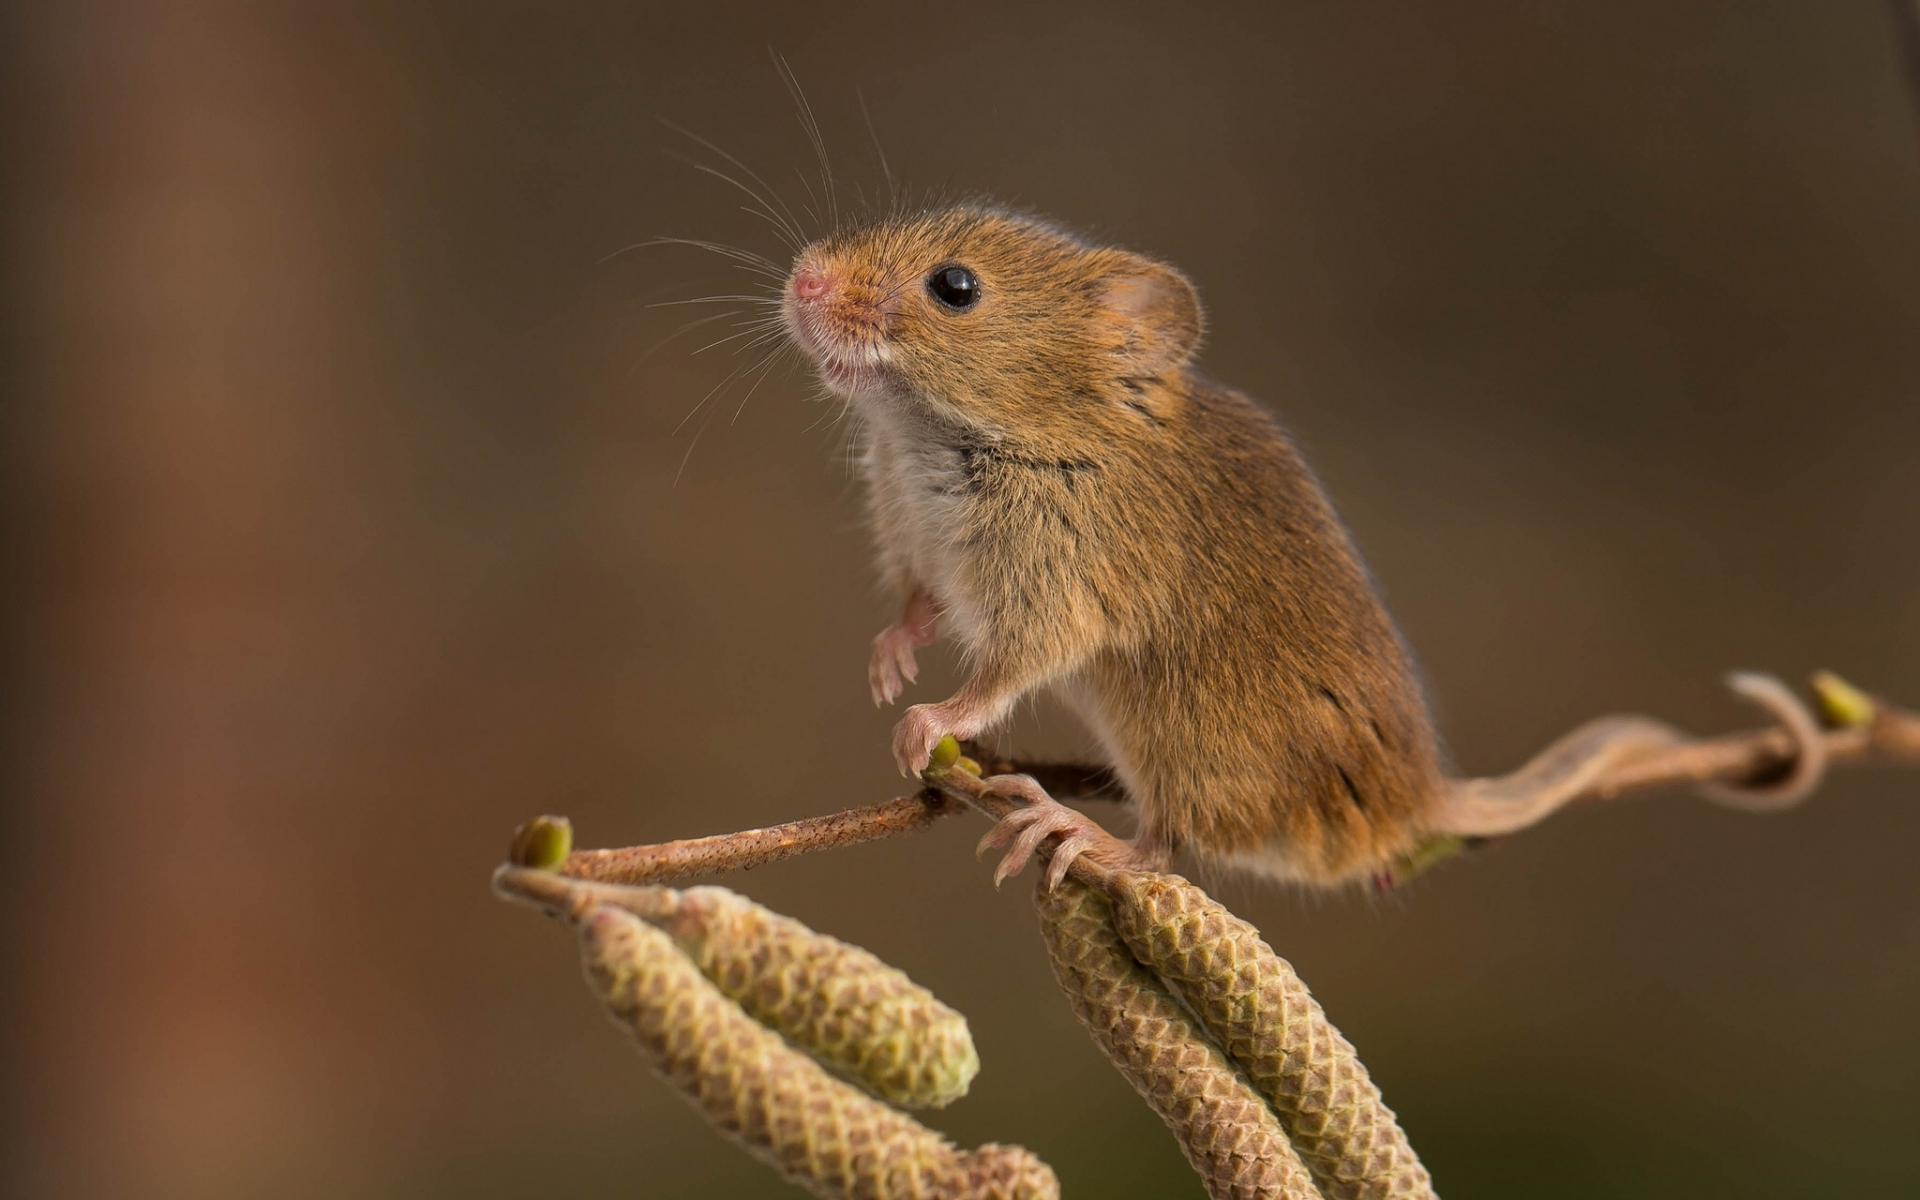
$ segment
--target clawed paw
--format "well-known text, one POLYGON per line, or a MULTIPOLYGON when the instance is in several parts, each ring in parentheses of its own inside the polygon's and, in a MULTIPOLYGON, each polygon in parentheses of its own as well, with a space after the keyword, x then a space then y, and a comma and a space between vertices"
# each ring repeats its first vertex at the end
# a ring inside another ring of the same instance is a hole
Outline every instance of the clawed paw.
POLYGON ((1112 840, 1108 834, 1083 814, 1051 799, 1032 777, 1024 775, 1002 775, 983 781, 991 791, 1028 800, 1028 805, 1007 815, 982 839, 977 848, 977 855, 1013 843, 993 873, 995 887, 1026 868, 1044 839, 1057 835, 1061 839, 1048 862, 1045 885, 1049 891, 1058 886, 1075 860, 1098 843, 1112 840))
POLYGON ((952 727, 940 705, 915 705, 908 708, 894 729, 893 748, 896 761, 902 773, 917 778, 929 765, 934 747, 945 735, 963 736, 952 727))
POLYGON ((868 675, 871 692, 875 705, 890 704, 902 694, 906 685, 917 680, 916 639, 914 631, 905 625, 898 624, 888 627, 873 639, 868 675))

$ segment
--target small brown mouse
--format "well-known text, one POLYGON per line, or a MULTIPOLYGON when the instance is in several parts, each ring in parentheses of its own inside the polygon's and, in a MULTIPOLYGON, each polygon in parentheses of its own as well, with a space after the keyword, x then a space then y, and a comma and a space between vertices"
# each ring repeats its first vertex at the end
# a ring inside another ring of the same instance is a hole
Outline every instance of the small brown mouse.
POLYGON ((1101 740, 1139 816, 1135 841, 1121 844, 1021 775, 989 781, 1031 802, 990 833, 986 845, 1016 841, 998 876, 1020 870, 1045 836, 1060 835, 1050 879, 1082 852, 1113 865, 1164 869, 1174 851, 1284 879, 1329 885, 1378 875, 1434 834, 1496 834, 1531 822, 1596 765, 1670 741, 1672 730, 1642 718, 1606 718, 1575 732, 1509 780, 1457 783, 1444 776, 1430 715, 1410 655, 1326 495, 1286 434, 1261 407, 1192 366, 1205 324, 1196 290, 1177 269, 1142 255, 1089 243, 1045 221, 983 204, 871 220, 809 244, 797 255, 780 300, 787 330, 863 425, 863 467, 882 572, 904 600, 901 618, 874 640, 868 675, 875 702, 892 702, 916 675, 914 654, 944 626, 959 639, 971 675, 950 700, 911 706, 895 729, 894 750, 903 772, 922 771, 941 736, 977 737, 1035 689, 1053 688, 1101 740))

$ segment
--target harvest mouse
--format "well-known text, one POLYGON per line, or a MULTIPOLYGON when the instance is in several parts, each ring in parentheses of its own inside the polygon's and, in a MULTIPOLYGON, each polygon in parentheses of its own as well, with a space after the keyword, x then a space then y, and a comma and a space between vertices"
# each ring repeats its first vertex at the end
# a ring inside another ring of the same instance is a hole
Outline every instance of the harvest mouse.
POLYGON ((1204 321, 1195 287, 1175 268, 1133 252, 1089 243, 1045 221, 979 204, 880 218, 808 244, 796 257, 780 298, 786 329, 862 425, 864 475, 881 570, 902 599, 902 616, 874 640, 868 676, 875 702, 892 702, 916 676, 915 653, 943 630, 957 638, 971 675, 951 699, 908 707, 893 736, 901 770, 917 774, 942 736, 979 736, 1035 689, 1052 688, 1099 738, 1138 815, 1137 837, 1124 844, 1020 775, 988 782, 1029 802, 989 834, 987 844, 1014 842, 998 877, 1021 869, 1045 836, 1059 835, 1049 879, 1084 852, 1112 866, 1164 869, 1174 851, 1281 879, 1328 885, 1377 875, 1433 836, 1501 833, 1531 821, 1596 764, 1667 742, 1672 731, 1642 718, 1607 718, 1575 732, 1509 780, 1457 783, 1444 775, 1428 708, 1409 653, 1326 495, 1286 434, 1261 407, 1192 366, 1204 321))

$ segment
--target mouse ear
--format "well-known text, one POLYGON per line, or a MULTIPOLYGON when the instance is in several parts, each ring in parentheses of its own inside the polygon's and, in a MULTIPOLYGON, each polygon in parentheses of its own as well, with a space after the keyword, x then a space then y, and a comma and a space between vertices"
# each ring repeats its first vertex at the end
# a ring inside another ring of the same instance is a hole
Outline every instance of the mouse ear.
POLYGON ((1115 353, 1127 361, 1128 374, 1151 376, 1180 367, 1190 359, 1197 348, 1203 331, 1203 314, 1196 290, 1180 272, 1159 262, 1127 254, 1102 278, 1100 296, 1103 316, 1114 323, 1115 353))

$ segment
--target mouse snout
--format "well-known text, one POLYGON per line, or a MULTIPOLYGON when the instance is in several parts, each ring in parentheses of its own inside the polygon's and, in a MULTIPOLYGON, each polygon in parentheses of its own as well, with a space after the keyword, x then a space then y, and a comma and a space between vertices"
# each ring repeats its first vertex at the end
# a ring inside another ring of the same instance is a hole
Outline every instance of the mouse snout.
POLYGON ((796 263, 785 285, 784 315, 790 333, 816 358, 867 352, 873 344, 884 339, 888 315, 885 292, 858 266, 810 256, 796 263))
POLYGON ((797 298, 803 300, 818 300, 824 298, 832 288, 832 281, 826 274, 811 267, 802 267, 793 274, 791 281, 791 289, 797 298))

